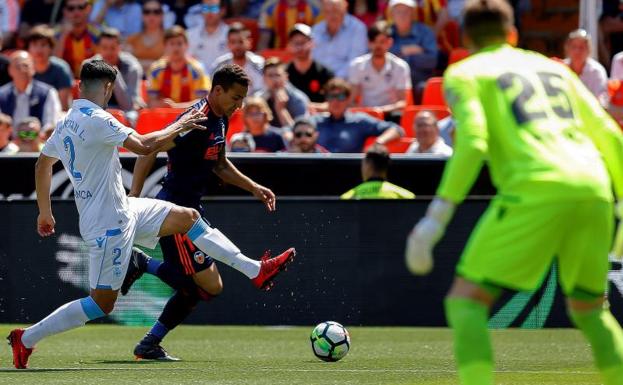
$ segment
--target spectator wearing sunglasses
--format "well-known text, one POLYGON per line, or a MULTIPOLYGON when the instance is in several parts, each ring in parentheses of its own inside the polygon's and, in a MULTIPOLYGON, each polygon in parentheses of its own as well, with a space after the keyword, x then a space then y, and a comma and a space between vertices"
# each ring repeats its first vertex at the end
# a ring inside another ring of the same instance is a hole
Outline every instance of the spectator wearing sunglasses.
POLYGON ((404 134, 402 128, 394 123, 381 120, 372 117, 367 114, 359 112, 352 113, 347 111, 352 99, 352 92, 350 84, 339 78, 334 78, 327 83, 325 90, 329 114, 316 115, 313 117, 319 133, 318 143, 329 151, 336 153, 361 153, 365 142, 368 137, 376 137, 376 143, 383 144, 399 138, 404 134))
POLYGON ((227 36, 229 28, 227 24, 222 21, 225 14, 224 0, 203 0, 201 7, 201 12, 203 16, 203 24, 188 30, 189 42, 189 53, 195 58, 201 62, 205 70, 208 70, 216 59, 229 51, 227 45, 227 36))
POLYGON ((143 3, 142 12, 142 31, 127 38, 125 50, 134 55, 139 61, 143 69, 143 73, 147 73, 149 68, 153 63, 164 55, 164 11, 162 6, 158 0, 148 0, 143 3))
POLYGON ((292 128, 293 136, 288 152, 293 153, 328 153, 328 151, 317 143, 318 137, 318 132, 315 124, 313 120, 306 118, 298 118, 295 122, 292 128))
POLYGON ((141 25, 137 20, 141 20, 142 8, 135 0, 98 0, 94 3, 90 18, 91 22, 98 25, 105 25, 108 27, 117 29, 123 37, 141 32, 141 25))
POLYGON ((341 195, 341 199, 414 199, 415 195, 410 191, 391 183, 387 181, 390 158, 387 148, 383 145, 375 144, 366 150, 366 154, 361 164, 361 172, 363 183, 341 195))
POLYGON ((89 15, 92 8, 90 0, 66 0, 63 10, 64 21, 57 32, 56 37, 58 43, 55 48, 54 55, 62 58, 70 65, 75 79, 79 77, 80 69, 83 61, 93 56, 96 52, 96 45, 99 39, 100 29, 95 25, 89 23, 89 15))
POLYGON ((20 120, 16 127, 16 138, 15 142, 19 148, 19 152, 40 152, 43 145, 41 138, 41 122, 36 117, 27 117, 20 120))
POLYGON ((13 129, 12 126, 12 118, 8 115, 0 113, 0 154, 11 155, 16 154, 19 150, 18 145, 14 143, 11 139, 13 129))
POLYGON ((255 142, 252 135, 247 132, 239 132, 232 135, 230 140, 229 151, 232 152, 255 152, 255 142))
POLYGON ((10 57, 9 73, 13 81, 1 87, 0 88, 0 111, 11 116, 14 122, 19 122, 23 119, 30 116, 38 118, 42 122, 44 126, 55 126, 62 113, 61 106, 57 91, 52 87, 42 82, 34 80, 35 71, 33 61, 29 53, 25 51, 14 51, 10 57))

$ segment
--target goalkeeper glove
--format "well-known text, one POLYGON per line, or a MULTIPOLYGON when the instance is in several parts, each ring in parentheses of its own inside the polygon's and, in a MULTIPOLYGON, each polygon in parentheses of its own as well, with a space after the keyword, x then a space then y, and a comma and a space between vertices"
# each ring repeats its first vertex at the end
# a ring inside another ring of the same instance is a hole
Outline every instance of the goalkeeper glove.
POLYGON ((408 270, 415 275, 426 275, 432 270, 433 264, 432 251, 436 243, 440 240, 444 233, 447 225, 453 216, 456 206, 455 204, 439 198, 435 198, 428 207, 426 215, 417 223, 407 238, 407 243, 405 256, 405 260, 408 270))

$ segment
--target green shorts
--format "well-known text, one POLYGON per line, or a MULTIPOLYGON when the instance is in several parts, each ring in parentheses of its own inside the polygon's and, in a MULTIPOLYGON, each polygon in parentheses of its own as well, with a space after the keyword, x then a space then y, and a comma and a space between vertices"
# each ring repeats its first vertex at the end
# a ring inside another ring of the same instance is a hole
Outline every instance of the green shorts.
POLYGON ((552 202, 537 204, 508 203, 495 198, 478 223, 468 242, 457 267, 457 274, 475 283, 492 284, 505 288, 523 291, 537 290, 552 263, 555 256, 558 260, 560 284, 564 293, 569 294, 577 290, 600 296, 605 292, 609 267, 608 255, 612 241, 614 222, 612 203, 599 200, 593 200, 566 202, 552 202))

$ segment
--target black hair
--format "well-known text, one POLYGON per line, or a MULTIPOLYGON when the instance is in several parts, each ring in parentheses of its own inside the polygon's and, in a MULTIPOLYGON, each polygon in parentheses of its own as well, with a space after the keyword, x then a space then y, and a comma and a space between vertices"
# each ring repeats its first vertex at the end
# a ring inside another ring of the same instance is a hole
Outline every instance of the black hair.
POLYGON ((250 83, 250 80, 243 68, 235 64, 224 64, 217 69, 213 76, 212 81, 212 85, 213 89, 217 85, 222 87, 224 91, 228 91, 231 86, 236 83, 246 87, 248 87, 250 83))
POLYGON ((103 60, 99 59, 95 59, 91 60, 88 60, 84 62, 80 71, 80 80, 86 87, 95 82, 109 82, 114 83, 117 75, 117 70, 103 60))
POLYGON ((229 27, 227 35, 228 37, 232 35, 233 34, 240 33, 242 34, 244 38, 246 38, 250 37, 250 30, 243 23, 239 22, 233 22, 229 27))
POLYGON ((390 25, 385 21, 381 21, 374 22, 369 28, 367 34, 369 42, 373 42, 376 38, 376 37, 380 35, 384 35, 390 37, 391 33, 390 25))
POLYGON ((120 31, 118 29, 109 27, 104 27, 101 31, 99 38, 100 40, 104 38, 115 39, 120 43, 122 39, 120 31))
POLYGON ((365 157, 365 161, 369 163, 376 172, 382 172, 387 171, 389 167, 390 159, 389 152, 385 145, 378 144, 374 144, 366 150, 365 157))
POLYGON ((297 127, 304 125, 307 126, 312 127, 316 132, 316 125, 314 121, 312 119, 304 117, 300 117, 295 120, 295 121, 292 127, 292 132, 295 132, 297 127))
POLYGON ((466 33, 477 46, 483 47, 493 39, 504 38, 514 23, 513 10, 506 0, 468 0, 465 5, 463 12, 463 27, 466 33))

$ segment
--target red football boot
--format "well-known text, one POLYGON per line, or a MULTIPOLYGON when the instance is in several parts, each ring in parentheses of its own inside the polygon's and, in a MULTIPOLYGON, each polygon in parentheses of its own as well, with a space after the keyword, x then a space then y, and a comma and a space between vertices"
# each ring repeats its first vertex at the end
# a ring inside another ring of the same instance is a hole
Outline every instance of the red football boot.
POLYGON ((9 345, 11 345, 13 354, 13 363, 16 369, 26 369, 28 366, 28 357, 33 353, 33 348, 26 348, 22 342, 22 336, 24 332, 24 329, 13 329, 7 338, 9 345))
POLYGON ((259 289, 264 290, 269 290, 272 286, 272 281, 278 273, 285 269, 288 264, 293 261, 297 251, 293 248, 286 249, 286 251, 279 255, 271 258, 268 250, 261 259, 260 264, 260 270, 258 276, 251 280, 252 284, 259 289))

